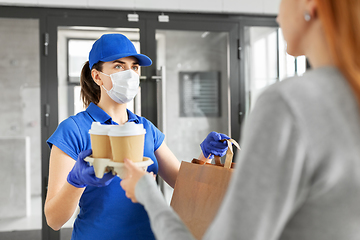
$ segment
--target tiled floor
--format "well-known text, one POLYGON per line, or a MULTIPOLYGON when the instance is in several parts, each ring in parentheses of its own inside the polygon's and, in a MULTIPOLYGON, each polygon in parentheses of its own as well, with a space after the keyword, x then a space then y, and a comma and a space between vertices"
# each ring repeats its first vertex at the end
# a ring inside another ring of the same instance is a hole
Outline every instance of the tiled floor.
POLYGON ((41 215, 41 196, 36 196, 31 198, 31 212, 30 216, 18 218, 7 218, 1 219, 0 217, 0 232, 8 231, 27 230, 32 230, 41 229, 42 220, 41 215))
MULTIPOLYGON (((30 216, 19 218, 9 218, 1 219, 0 217, 0 232, 18 231, 27 230, 38 230, 42 228, 42 215, 41 196, 36 196, 31 198, 31 212, 30 216)), ((72 228, 73 222, 76 215, 75 213, 73 217, 62 227, 67 228, 72 228)))

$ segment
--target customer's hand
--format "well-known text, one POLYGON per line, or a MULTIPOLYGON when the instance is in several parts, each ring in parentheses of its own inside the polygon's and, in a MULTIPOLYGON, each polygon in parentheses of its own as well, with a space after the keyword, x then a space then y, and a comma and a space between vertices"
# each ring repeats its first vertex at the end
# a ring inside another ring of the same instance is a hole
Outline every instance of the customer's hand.
POLYGON ((137 201, 135 194, 135 189, 136 185, 138 182, 144 175, 149 174, 153 175, 155 179, 155 175, 153 173, 149 173, 138 167, 130 160, 128 159, 124 159, 125 166, 127 170, 126 178, 125 176, 120 183, 121 187, 123 188, 125 192, 127 197, 131 199, 132 202, 136 203, 137 201))
POLYGON ((93 166, 89 166, 89 164, 88 163, 84 161, 84 158, 92 154, 92 149, 87 149, 89 150, 82 151, 78 156, 78 158, 74 166, 70 172, 69 173, 67 179, 68 183, 78 188, 82 188, 88 186, 102 187, 105 186, 109 185, 112 180, 115 176, 110 172, 106 173, 101 179, 96 177, 95 174, 93 166))
POLYGON ((226 139, 230 139, 227 135, 220 133, 214 132, 210 132, 205 139, 200 145, 203 154, 206 158, 211 159, 212 159, 214 155, 219 156, 221 157, 225 155, 228 148, 228 145, 226 141, 220 141, 226 139))

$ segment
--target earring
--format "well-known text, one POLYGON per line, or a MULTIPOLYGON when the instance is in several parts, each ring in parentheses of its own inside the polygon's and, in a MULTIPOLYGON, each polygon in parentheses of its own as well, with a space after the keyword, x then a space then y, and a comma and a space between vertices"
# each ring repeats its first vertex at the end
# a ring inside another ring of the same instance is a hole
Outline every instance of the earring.
POLYGON ((311 17, 309 13, 307 12, 304 13, 304 18, 306 22, 309 22, 311 19, 311 17))

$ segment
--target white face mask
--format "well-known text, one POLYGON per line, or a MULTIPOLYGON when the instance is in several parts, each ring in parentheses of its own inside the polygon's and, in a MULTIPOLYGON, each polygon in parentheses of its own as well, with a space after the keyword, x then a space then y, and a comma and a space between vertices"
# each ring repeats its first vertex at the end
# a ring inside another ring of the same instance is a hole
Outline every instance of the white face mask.
POLYGON ((120 104, 126 103, 131 101, 136 95, 138 92, 140 82, 138 74, 132 70, 126 70, 118 72, 109 75, 101 72, 103 74, 110 77, 112 81, 113 87, 109 90, 108 90, 102 85, 103 89, 104 88, 111 99, 120 104))

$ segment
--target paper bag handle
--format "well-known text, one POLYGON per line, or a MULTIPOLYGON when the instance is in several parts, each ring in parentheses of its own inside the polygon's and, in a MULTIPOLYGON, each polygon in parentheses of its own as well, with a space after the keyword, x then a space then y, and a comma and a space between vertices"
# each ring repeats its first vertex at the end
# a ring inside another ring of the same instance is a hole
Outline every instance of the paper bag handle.
MULTIPOLYGON (((224 139, 220 141, 227 141, 228 145, 228 148, 226 153, 226 157, 224 165, 224 168, 231 168, 231 164, 233 159, 233 153, 232 144, 234 144, 240 151, 241 149, 239 145, 235 140, 231 139, 224 139)), ((222 165, 220 160, 220 156, 214 156, 215 160, 215 165, 222 165)))

